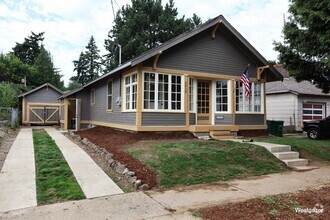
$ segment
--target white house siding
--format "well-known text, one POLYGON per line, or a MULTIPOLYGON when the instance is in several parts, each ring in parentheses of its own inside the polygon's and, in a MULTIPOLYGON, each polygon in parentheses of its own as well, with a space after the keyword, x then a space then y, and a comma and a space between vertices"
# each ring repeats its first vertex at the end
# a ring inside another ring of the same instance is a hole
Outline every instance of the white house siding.
POLYGON ((267 120, 279 120, 284 121, 284 126, 288 131, 296 129, 297 130, 301 130, 301 126, 300 123, 302 123, 298 120, 299 116, 297 114, 299 106, 298 103, 298 99, 296 95, 289 93, 286 93, 282 94, 268 94, 266 97, 267 120))

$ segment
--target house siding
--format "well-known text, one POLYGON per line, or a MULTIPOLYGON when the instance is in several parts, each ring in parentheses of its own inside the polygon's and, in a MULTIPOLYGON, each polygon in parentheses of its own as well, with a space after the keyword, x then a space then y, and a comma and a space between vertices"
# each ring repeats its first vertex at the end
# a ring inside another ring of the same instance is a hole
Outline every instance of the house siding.
POLYGON ((25 98, 26 102, 30 102, 45 103, 60 103, 61 101, 57 99, 62 95, 62 94, 54 90, 50 87, 48 87, 48 91, 46 87, 45 87, 25 96, 25 98))
POLYGON ((286 93, 284 94, 277 94, 267 95, 266 98, 267 120, 277 120, 284 121, 284 125, 287 129, 291 129, 289 127, 296 129, 296 130, 300 128, 301 131, 301 129, 300 122, 298 112, 299 112, 298 105, 298 99, 296 95, 290 93, 286 93))
POLYGON ((120 91, 120 76, 121 75, 117 74, 112 77, 113 81, 113 108, 112 112, 107 112, 107 82, 109 78, 103 80, 97 83, 90 88, 87 93, 88 100, 90 97, 90 93, 91 89, 95 89, 95 105, 89 105, 90 111, 90 120, 93 121, 103 122, 110 123, 126 125, 136 125, 136 112, 121 112, 121 106, 114 103, 117 98, 121 96, 120 91))
MULTIPOLYGON (((248 64, 251 63, 250 70, 250 77, 256 77, 257 69, 253 61, 246 55, 247 53, 234 44, 221 30, 218 30, 216 38, 212 40, 210 36, 211 31, 205 31, 170 49, 163 52, 158 61, 157 66, 160 68, 171 69, 216 74, 240 77, 248 64)), ((152 61, 150 60, 144 64, 152 67, 152 61)))
POLYGON ((232 114, 215 114, 214 117, 215 117, 214 120, 215 125, 231 125, 233 123, 232 118, 232 114))
POLYGON ((80 113, 81 120, 90 120, 90 93, 87 91, 85 90, 81 92, 76 94, 76 98, 81 100, 80 113))
POLYGON ((235 119, 235 124, 238 125, 264 125, 264 114, 236 114, 235 119))
POLYGON ((142 115, 142 126, 185 126, 186 124, 186 114, 184 113, 163 113, 143 112, 142 115))
POLYGON ((189 125, 196 125, 196 114, 194 113, 190 113, 189 116, 189 125))

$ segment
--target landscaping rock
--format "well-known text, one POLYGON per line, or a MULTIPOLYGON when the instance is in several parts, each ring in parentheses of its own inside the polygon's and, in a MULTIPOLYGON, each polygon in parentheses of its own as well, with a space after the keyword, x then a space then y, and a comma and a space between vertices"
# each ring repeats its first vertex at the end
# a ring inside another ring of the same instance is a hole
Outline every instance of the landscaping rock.
POLYGON ((118 163, 115 168, 115 171, 120 174, 122 174, 126 168, 126 166, 122 164, 118 163))
POLYGON ((134 184, 137 179, 137 177, 135 176, 131 176, 133 177, 129 177, 127 181, 131 184, 134 184))
POLYGON ((111 157, 108 161, 107 159, 107 163, 111 166, 114 162, 114 161, 111 157))
POLYGON ((106 154, 105 158, 107 161, 113 157, 113 154, 109 153, 107 154, 106 154))
POLYGON ((142 185, 142 181, 141 180, 137 180, 134 182, 134 186, 136 190, 137 189, 142 185))
POLYGON ((86 145, 88 144, 89 140, 87 138, 83 138, 81 142, 86 145))
POLYGON ((135 172, 131 171, 129 171, 125 173, 125 177, 129 178, 130 177, 135 176, 135 172))
POLYGON ((83 139, 78 135, 76 135, 76 139, 77 141, 81 141, 83 139))
POLYGON ((124 175, 128 172, 129 172, 128 168, 125 168, 125 169, 122 174, 124 174, 124 175))
POLYGON ((143 184, 138 188, 141 190, 149 190, 150 189, 148 184, 143 184))

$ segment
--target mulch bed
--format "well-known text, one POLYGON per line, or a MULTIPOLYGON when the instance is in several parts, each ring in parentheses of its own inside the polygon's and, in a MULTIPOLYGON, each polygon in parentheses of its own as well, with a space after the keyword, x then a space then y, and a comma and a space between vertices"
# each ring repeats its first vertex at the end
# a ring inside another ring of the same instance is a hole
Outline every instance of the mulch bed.
POLYGON ((97 145, 104 148, 109 152, 114 154, 113 158, 121 163, 126 165, 129 170, 134 171, 137 177, 147 184, 152 188, 157 186, 157 180, 155 172, 150 169, 139 161, 121 149, 125 146, 135 143, 139 141, 153 140, 155 141, 159 140, 180 139, 192 139, 194 138, 192 134, 188 132, 131 132, 123 130, 118 130, 113 128, 107 127, 97 126, 97 127, 90 129, 74 132, 83 138, 88 138, 92 142, 97 145))
POLYGON ((329 219, 330 213, 330 185, 319 189, 317 189, 302 191, 292 194, 285 194, 272 197, 274 202, 258 199, 252 199, 245 202, 236 203, 202 209, 198 211, 204 219, 216 220, 217 219, 227 220, 236 219, 272 219, 329 219), (306 208, 313 209, 314 207, 319 208, 323 207, 323 213, 316 214, 314 213, 311 214, 305 213, 306 214, 298 213, 293 208, 297 206, 304 209, 306 208))

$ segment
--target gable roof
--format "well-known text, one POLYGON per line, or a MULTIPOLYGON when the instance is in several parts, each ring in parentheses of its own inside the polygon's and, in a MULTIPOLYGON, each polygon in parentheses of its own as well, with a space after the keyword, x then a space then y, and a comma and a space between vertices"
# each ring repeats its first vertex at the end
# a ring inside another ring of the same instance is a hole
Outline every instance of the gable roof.
POLYGON ((25 93, 21 94, 18 96, 19 98, 30 94, 47 86, 50 87, 62 95, 63 93, 63 91, 62 91, 56 87, 49 83, 46 83, 42 85, 25 93))
POLYGON ((287 93, 291 93, 297 95, 304 95, 321 96, 325 96, 330 97, 330 93, 328 94, 323 93, 321 89, 318 88, 310 82, 309 81, 305 81, 297 82, 294 77, 289 77, 289 73, 284 67, 282 64, 277 64, 279 65, 274 65, 274 69, 275 68, 284 76, 284 80, 280 81, 270 82, 266 84, 266 94, 274 94, 287 93))
POLYGON ((186 32, 165 42, 158 46, 153 48, 130 60, 114 69, 110 72, 100 77, 76 90, 71 91, 62 95, 60 98, 63 98, 73 94, 104 78, 105 78, 112 74, 120 71, 127 68, 135 66, 153 57, 159 53, 169 49, 182 42, 210 28, 218 24, 225 28, 238 43, 243 47, 250 51, 257 63, 264 66, 269 65, 269 67, 265 72, 270 74, 267 81, 279 80, 283 80, 283 76, 272 66, 268 64, 267 60, 241 35, 222 15, 218 16, 209 20, 193 29, 186 32))

